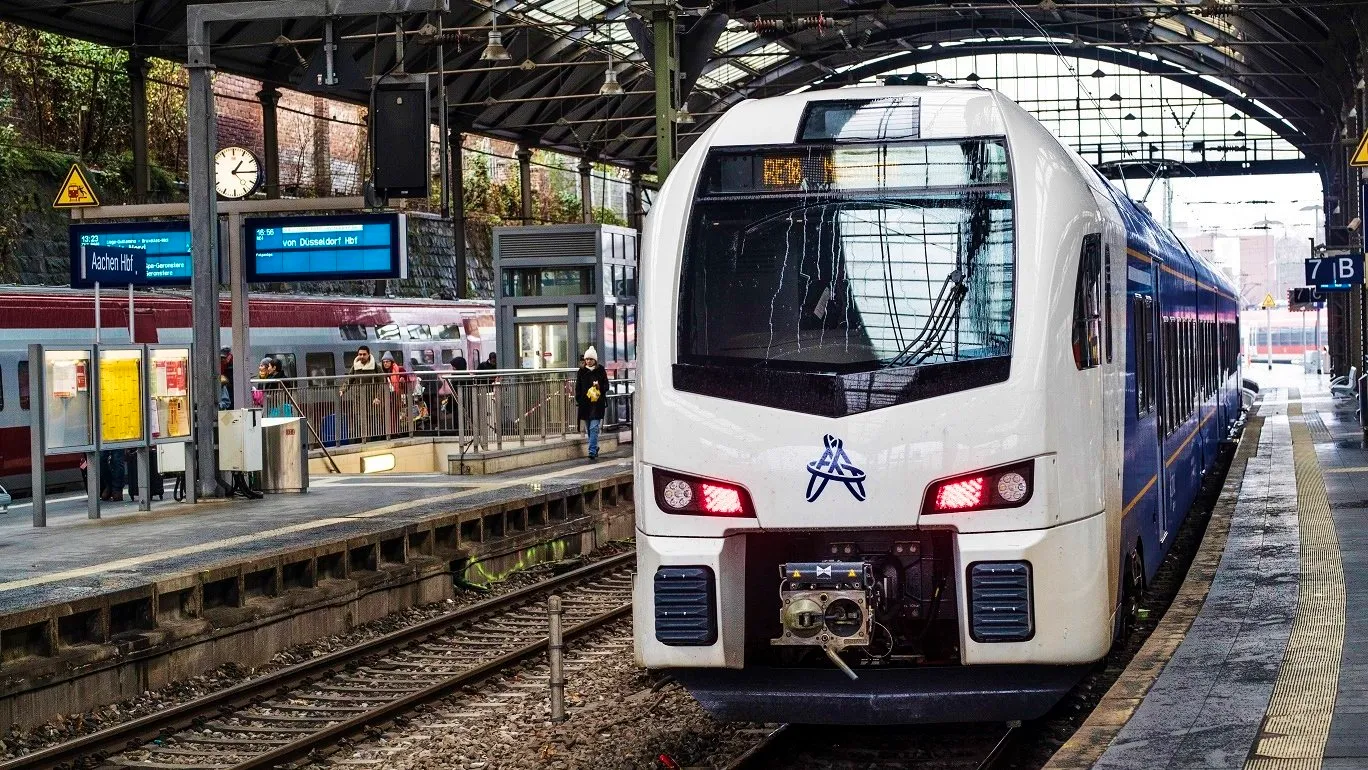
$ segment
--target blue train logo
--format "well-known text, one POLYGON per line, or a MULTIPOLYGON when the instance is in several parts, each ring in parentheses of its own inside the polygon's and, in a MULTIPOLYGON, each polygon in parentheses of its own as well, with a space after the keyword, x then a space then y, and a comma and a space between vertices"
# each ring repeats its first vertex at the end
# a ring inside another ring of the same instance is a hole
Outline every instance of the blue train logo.
POLYGON ((864 483, 867 477, 865 472, 854 465, 844 449, 842 440, 827 433, 824 437, 824 451, 821 458, 807 464, 810 479, 807 486, 806 495, 807 502, 815 502, 825 490, 829 482, 836 481, 843 483, 857 501, 864 501, 867 497, 864 483))

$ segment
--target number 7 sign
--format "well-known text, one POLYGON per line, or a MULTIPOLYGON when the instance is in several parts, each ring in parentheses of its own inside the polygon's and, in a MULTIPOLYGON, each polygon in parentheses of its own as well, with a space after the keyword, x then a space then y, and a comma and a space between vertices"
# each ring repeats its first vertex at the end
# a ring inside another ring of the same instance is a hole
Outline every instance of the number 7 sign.
POLYGON ((1360 252, 1346 252, 1305 259, 1305 275, 1307 284, 1328 289, 1343 288, 1364 283, 1364 255, 1360 252))

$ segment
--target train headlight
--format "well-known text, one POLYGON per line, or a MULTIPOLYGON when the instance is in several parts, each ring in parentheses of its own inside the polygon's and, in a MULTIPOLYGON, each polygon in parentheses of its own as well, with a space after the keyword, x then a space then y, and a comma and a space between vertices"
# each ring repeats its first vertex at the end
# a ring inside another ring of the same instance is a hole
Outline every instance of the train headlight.
POLYGON ((693 492, 690 484, 680 479, 675 479, 666 484, 662 491, 662 496, 667 506, 674 509, 683 509, 689 506, 693 499, 693 492))
POLYGON ((741 485, 723 481, 695 477, 653 468, 654 490, 657 504, 662 511, 668 513, 734 517, 755 517, 754 509, 748 493, 741 485))
POLYGON ((965 512, 1016 507, 1026 504, 1033 494, 1033 460, 975 472, 933 482, 928 489, 924 500, 923 513, 932 514, 965 512))
POLYGON ((1029 492, 1029 486, 1024 476, 1017 472, 1008 472, 999 477, 996 487, 999 496, 1005 501, 1011 503, 1017 503, 1024 499, 1029 492))

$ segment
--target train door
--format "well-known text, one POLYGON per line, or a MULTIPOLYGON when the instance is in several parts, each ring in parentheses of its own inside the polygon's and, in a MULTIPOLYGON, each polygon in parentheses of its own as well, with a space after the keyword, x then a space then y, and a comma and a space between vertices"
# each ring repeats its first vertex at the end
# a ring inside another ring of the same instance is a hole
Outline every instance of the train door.
POLYGON ((1173 326, 1164 322, 1162 309, 1165 305, 1165 293, 1162 286, 1162 259, 1156 256, 1150 264, 1153 299, 1148 308, 1152 334, 1151 348, 1155 365, 1151 367, 1153 378, 1151 385, 1157 395, 1158 417, 1154 422, 1155 428, 1153 438, 1157 460, 1156 475, 1156 503, 1154 516, 1160 547, 1167 542, 1170 530, 1171 511, 1174 507, 1172 497, 1176 488, 1170 475, 1164 451, 1164 441, 1173 415, 1175 395, 1170 387, 1174 380, 1172 357, 1176 341, 1169 338, 1173 326))

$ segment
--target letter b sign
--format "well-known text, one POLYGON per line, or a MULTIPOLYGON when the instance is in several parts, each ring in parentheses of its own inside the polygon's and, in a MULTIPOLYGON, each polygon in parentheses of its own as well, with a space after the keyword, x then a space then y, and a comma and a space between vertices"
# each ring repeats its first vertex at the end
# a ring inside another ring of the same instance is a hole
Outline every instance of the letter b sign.
POLYGON ((1329 255, 1305 260, 1305 272, 1307 285, 1329 288, 1347 288, 1351 285, 1364 283, 1364 254, 1356 252, 1329 255))

